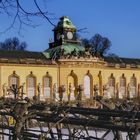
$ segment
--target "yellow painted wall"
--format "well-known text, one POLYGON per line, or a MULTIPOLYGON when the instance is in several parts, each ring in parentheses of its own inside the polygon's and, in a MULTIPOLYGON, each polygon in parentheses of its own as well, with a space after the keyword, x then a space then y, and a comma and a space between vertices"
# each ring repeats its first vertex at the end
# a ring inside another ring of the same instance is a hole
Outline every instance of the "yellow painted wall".
POLYGON ((92 74, 94 82, 94 84, 98 83, 98 77, 99 71, 102 69, 92 68, 81 68, 77 67, 79 68, 74 67, 72 68, 60 68, 60 76, 61 78, 60 85, 66 85, 67 83, 67 78, 68 76, 71 72, 72 69, 73 71, 77 76, 78 78, 78 84, 83 84, 84 78, 84 77, 87 73, 89 69, 90 74, 92 74))
POLYGON ((102 85, 104 85, 108 83, 108 79, 110 76, 112 72, 115 78, 116 84, 118 83, 119 85, 120 81, 120 78, 124 72, 125 78, 126 76, 126 80, 127 86, 130 81, 130 79, 133 75, 134 73, 137 80, 137 86, 140 82, 140 69, 126 69, 128 68, 124 69, 112 68, 106 67, 102 68, 88 67, 89 68, 83 67, 60 67, 60 85, 66 85, 67 88, 67 82, 68 78, 67 78, 68 76, 71 72, 73 69, 73 72, 77 75, 78 79, 78 85, 83 84, 84 82, 84 77, 87 73, 89 70, 89 72, 93 77, 93 85, 99 84, 99 79, 98 75, 101 70, 102 80, 102 85))
POLYGON ((106 68, 102 70, 102 74, 104 78, 103 77, 104 82, 108 80, 108 78, 111 74, 112 72, 115 78, 116 82, 119 82, 120 78, 124 72, 124 76, 125 74, 127 85, 130 81, 130 79, 133 75, 134 74, 135 74, 137 81, 137 83, 140 83, 140 70, 138 69, 116 69, 106 68))
MULTIPOLYGON (((1 77, 1 90, 3 85, 5 82, 8 87, 9 85, 8 77, 12 74, 13 74, 13 71, 15 71, 15 73, 19 76, 20 80, 20 81, 19 85, 23 85, 21 84, 26 83, 26 80, 27 77, 30 73, 32 71, 34 76, 36 76, 37 84, 40 83, 42 85, 43 80, 43 76, 45 76, 46 72, 49 72, 49 75, 52 76, 52 85, 58 81, 57 76, 57 68, 53 66, 49 67, 51 66, 33 66, 21 65, 17 66, 13 65, 3 65, 5 66, 1 66, 1 71, 0 69, 1 77)), ((26 91, 26 84, 25 85, 25 93, 26 91)))
MULTIPOLYGON (((105 85, 108 81, 108 79, 110 76, 112 72, 115 78, 117 84, 118 83, 120 82, 120 77, 122 76, 123 72, 126 78, 127 86, 130 81, 130 79, 134 73, 137 79, 137 86, 140 82, 140 69, 127 69, 129 68, 124 69, 114 68, 104 67, 100 67, 100 68, 92 66, 93 67, 87 67, 81 66, 83 67, 75 66, 71 66, 66 64, 65 66, 63 65, 59 67, 56 66, 58 65, 23 65, 1 64, 0 69, 0 90, 1 95, 3 94, 2 91, 2 87, 5 82, 8 87, 8 76, 10 76, 14 70, 19 77, 20 79, 20 84, 21 86, 24 82, 26 83, 26 78, 30 73, 32 70, 33 74, 34 75, 35 75, 37 79, 37 85, 39 82, 42 86, 43 82, 42 79, 44 75, 45 77, 46 72, 49 72, 49 75, 52 76, 52 85, 54 85, 54 83, 57 83, 59 87, 61 85, 66 85, 66 89, 68 87, 67 85, 68 81, 68 77, 73 69, 73 73, 77 75, 78 79, 78 85, 83 84, 84 82, 84 77, 87 73, 89 70, 89 72, 93 77, 93 85, 98 84, 99 84, 99 79, 98 75, 101 70, 102 80, 102 85, 105 85)), ((65 90, 68 91, 68 89, 65 90)), ((26 84, 25 86, 26 89, 26 84)))
MULTIPOLYGON (((1 86, 2 84, 2 80, 1 69, 1 65, 0 68, 0 84, 1 86)), ((0 85, 0 97, 1 95, 2 97, 2 91, 1 93, 2 89, 0 85)))

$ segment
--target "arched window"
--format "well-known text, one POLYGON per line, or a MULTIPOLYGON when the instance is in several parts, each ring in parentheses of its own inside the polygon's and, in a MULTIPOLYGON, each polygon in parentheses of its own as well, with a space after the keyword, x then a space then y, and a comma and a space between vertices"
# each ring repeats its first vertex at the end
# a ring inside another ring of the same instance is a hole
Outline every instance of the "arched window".
POLYGON ((120 81, 119 94, 119 98, 125 98, 126 96, 126 79, 124 75, 124 74, 120 77, 120 81))
POLYGON ((111 98, 115 97, 115 79, 112 73, 111 76, 110 75, 108 83, 109 85, 109 93, 111 97, 111 98))
MULTIPOLYGON (((14 70, 13 73, 13 74, 9 76, 9 87, 11 87, 18 88, 19 86, 19 77, 15 72, 14 70)), ((10 96, 10 97, 14 97, 14 95, 11 91, 10 96)))
POLYGON ((91 82, 90 77, 87 75, 85 75, 84 78, 84 94, 86 98, 90 98, 90 96, 91 90, 90 92, 91 82))
POLYGON ((43 93, 45 98, 51 99, 52 97, 51 93, 52 87, 52 77, 47 73, 43 78, 43 93))
POLYGON ((136 91, 137 81, 135 76, 134 73, 130 80, 130 96, 129 94, 130 98, 135 98, 136 96, 136 91))
POLYGON ((32 73, 31 71, 31 73, 28 77, 27 75, 27 93, 29 98, 32 98, 35 94, 36 96, 36 78, 32 73))
POLYGON ((102 74, 100 70, 98 75, 99 81, 99 95, 103 96, 101 95, 103 95, 102 88, 103 88, 102 85, 102 74))
POLYGON ((17 74, 12 74, 9 78, 9 86, 14 86, 19 87, 19 76, 15 75, 17 74))

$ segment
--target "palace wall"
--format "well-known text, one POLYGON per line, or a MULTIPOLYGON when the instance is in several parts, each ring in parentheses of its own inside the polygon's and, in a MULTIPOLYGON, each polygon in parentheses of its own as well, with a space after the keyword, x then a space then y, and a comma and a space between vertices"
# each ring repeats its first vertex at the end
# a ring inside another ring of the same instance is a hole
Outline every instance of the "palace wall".
MULTIPOLYGON (((120 80, 123 74, 126 79, 126 95, 127 93, 128 84, 130 84, 130 80, 134 74, 136 78, 136 92, 138 95, 138 84, 140 84, 140 69, 124 68, 113 68, 104 66, 97 68, 99 67, 86 67, 80 66, 82 67, 76 66, 73 67, 69 66, 64 66, 60 67, 60 68, 60 85, 66 85, 66 91, 68 91, 68 76, 76 75, 74 76, 78 77, 75 79, 77 80, 76 85, 83 85, 84 83, 84 76, 86 75, 90 75, 91 78, 92 76, 93 82, 89 84, 93 84, 92 87, 93 90, 94 86, 94 85, 98 85, 100 89, 100 95, 103 95, 103 90, 100 88, 103 88, 104 85, 108 84, 109 78, 111 75, 112 73, 115 80, 115 93, 118 87, 119 90, 120 84, 120 80)), ((92 90, 94 96, 94 89, 93 91, 92 90)))
POLYGON ((43 79, 42 79, 46 74, 47 72, 52 78, 52 86, 53 84, 58 82, 57 75, 57 70, 56 66, 44 65, 30 65, 32 64, 28 65, 9 65, 8 64, 0 66, 0 81, 1 81, 0 85, 1 89, 0 94, 2 97, 3 93, 3 87, 4 83, 8 88, 9 86, 9 76, 13 74, 13 71, 18 77, 19 75, 19 86, 23 84, 24 83, 25 83, 24 88, 24 92, 27 93, 26 88, 27 90, 27 82, 26 84, 27 76, 30 75, 32 73, 36 78, 36 88, 39 83, 40 83, 42 87, 43 83, 43 79))
POLYGON ((98 85, 99 87, 99 94, 103 96, 103 86, 107 84, 108 80, 112 73, 115 80, 115 90, 117 90, 117 85, 119 88, 120 83, 120 79, 123 74, 126 79, 126 95, 127 93, 127 89, 130 82, 130 80, 133 75, 134 74, 136 78, 136 91, 138 95, 138 84, 140 84, 140 69, 124 68, 116 68, 108 67, 103 65, 95 66, 83 66, 85 65, 78 66, 64 65, 60 65, 59 67, 56 65, 21 65, 15 64, 17 65, 9 64, 2 64, 0 67, 0 95, 2 96, 4 93, 3 89, 3 85, 7 86, 8 89, 9 87, 9 75, 10 77, 13 73, 16 74, 19 78, 19 86, 25 83, 24 86, 24 91, 27 95, 27 76, 28 76, 32 73, 36 78, 36 96, 37 94, 37 87, 39 83, 42 86, 41 91, 42 95, 43 93, 43 78, 46 74, 47 73, 52 79, 50 89, 51 87, 51 95, 53 91, 53 87, 56 82, 57 86, 58 87, 64 85, 65 85, 66 89, 66 93, 68 93, 69 88, 68 77, 71 76, 75 79, 76 83, 75 85, 74 85, 76 89, 79 85, 83 85, 84 83, 84 76, 87 75, 91 78, 90 85, 91 83, 90 90, 91 94, 90 97, 94 96, 94 85, 98 85))

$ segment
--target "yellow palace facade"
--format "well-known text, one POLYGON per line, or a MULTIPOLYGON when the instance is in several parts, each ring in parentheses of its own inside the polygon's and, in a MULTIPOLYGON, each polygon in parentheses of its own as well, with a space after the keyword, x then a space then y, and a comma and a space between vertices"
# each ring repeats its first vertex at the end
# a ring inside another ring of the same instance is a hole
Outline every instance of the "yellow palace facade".
POLYGON ((140 59, 121 58, 117 57, 112 57, 98 58, 91 55, 90 52, 86 51, 85 50, 81 43, 76 37, 76 28, 68 18, 69 17, 62 17, 54 29, 54 42, 50 42, 49 47, 46 51, 42 52, 16 51, 0 51, 0 95, 7 97, 12 97, 9 89, 14 85, 17 87, 22 87, 18 90, 24 94, 24 96, 31 98, 35 95, 37 96, 39 95, 42 100, 59 100, 60 92, 64 93, 63 94, 63 100, 75 100, 77 95, 79 91, 80 86, 82 90, 82 99, 90 99, 96 94, 103 96, 107 98, 138 98, 140 94, 140 59))

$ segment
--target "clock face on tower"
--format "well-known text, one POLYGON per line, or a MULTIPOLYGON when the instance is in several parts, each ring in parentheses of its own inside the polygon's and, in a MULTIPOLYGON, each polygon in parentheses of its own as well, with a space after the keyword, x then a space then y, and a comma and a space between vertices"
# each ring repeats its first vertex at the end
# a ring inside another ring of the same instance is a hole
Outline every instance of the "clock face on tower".
POLYGON ((67 37, 68 39, 72 39, 73 37, 73 33, 71 32, 67 32, 67 37))

